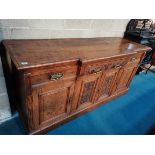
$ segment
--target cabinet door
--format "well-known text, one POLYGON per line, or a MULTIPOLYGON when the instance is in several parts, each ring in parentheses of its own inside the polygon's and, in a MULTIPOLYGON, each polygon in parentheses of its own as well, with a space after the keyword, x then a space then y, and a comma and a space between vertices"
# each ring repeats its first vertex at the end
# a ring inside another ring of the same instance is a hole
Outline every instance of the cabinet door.
POLYGON ((95 102, 98 102, 103 101, 103 100, 111 95, 113 86, 114 86, 115 81, 119 71, 120 70, 117 69, 113 70, 107 71, 102 74, 101 79, 97 87, 96 92, 95 102))
POLYGON ((74 96, 75 96, 73 105, 72 109, 73 111, 78 110, 84 109, 85 108, 93 104, 94 102, 94 94, 97 87, 97 85, 101 76, 101 74, 93 74, 91 75, 83 76, 78 79, 76 83, 75 92, 74 96))
POLYGON ((138 67, 132 66, 130 67, 125 67, 120 70, 116 80, 115 82, 115 86, 113 90, 113 93, 119 93, 127 90, 132 79, 136 72, 137 68, 138 67))
POLYGON ((35 91, 34 92, 35 95, 33 95, 35 99, 39 106, 39 124, 41 125, 45 123, 46 124, 48 124, 48 121, 51 125, 53 123, 61 120, 68 116, 70 112, 72 97, 73 97, 74 85, 74 81, 67 80, 65 81, 59 81, 47 84, 42 86, 35 91))

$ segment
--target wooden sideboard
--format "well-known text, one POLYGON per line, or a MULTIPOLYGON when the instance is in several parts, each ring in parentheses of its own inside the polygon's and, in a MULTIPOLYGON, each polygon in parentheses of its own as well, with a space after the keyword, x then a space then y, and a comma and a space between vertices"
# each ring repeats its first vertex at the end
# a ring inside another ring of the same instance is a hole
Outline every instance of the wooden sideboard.
POLYGON ((150 47, 142 45, 120 38, 87 38, 81 39, 75 38, 77 39, 62 39, 40 40, 4 40, 1 44, 1 56, 10 102, 10 104, 16 105, 17 108, 29 134, 42 134, 81 115, 82 114, 91 110, 127 92, 130 83, 135 74, 139 64, 143 58, 146 51, 150 50, 150 47))

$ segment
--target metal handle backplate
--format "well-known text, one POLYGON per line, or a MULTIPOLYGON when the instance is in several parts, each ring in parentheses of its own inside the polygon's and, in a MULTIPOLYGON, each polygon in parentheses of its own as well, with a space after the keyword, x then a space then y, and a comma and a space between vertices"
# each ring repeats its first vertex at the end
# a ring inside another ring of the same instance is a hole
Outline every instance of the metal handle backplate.
POLYGON ((55 74, 50 74, 49 77, 50 80, 57 80, 62 78, 63 77, 63 73, 53 73, 55 74))

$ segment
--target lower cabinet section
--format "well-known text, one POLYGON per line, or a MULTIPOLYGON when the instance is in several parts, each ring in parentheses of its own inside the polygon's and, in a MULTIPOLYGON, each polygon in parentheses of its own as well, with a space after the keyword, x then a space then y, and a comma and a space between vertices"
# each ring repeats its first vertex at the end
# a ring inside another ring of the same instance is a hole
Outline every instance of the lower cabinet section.
POLYGON ((95 74, 86 75, 79 77, 76 83, 75 90, 73 105, 73 111, 77 111, 88 108, 94 104, 100 103, 109 98, 118 94, 118 95, 123 92, 127 91, 127 90, 132 79, 135 73, 136 73, 137 67, 133 65, 134 66, 126 66, 115 68, 116 69, 107 70, 103 72, 99 72, 95 74))
POLYGON ((86 75, 83 75, 76 77, 69 76, 63 79, 58 79, 50 81, 41 83, 43 84, 36 84, 32 85, 32 98, 29 103, 27 101, 28 106, 29 116, 29 129, 32 134, 36 130, 41 130, 47 127, 53 125, 58 124, 71 117, 83 111, 86 111, 109 100, 110 100, 114 97, 118 96, 123 93, 126 92, 133 77, 137 69, 137 65, 127 65, 126 66, 124 62, 124 66, 115 67, 102 71, 92 72, 86 75))
POLYGON ((38 127, 46 126, 50 124, 53 124, 64 119, 65 118, 70 114, 71 110, 71 103, 73 98, 74 86, 74 79, 69 79, 65 80, 60 80, 47 83, 40 86, 34 86, 32 93, 34 105, 38 106, 38 108, 34 107, 34 109, 38 109, 39 112, 38 112, 34 110, 33 112, 35 118, 37 115, 38 121, 38 127))

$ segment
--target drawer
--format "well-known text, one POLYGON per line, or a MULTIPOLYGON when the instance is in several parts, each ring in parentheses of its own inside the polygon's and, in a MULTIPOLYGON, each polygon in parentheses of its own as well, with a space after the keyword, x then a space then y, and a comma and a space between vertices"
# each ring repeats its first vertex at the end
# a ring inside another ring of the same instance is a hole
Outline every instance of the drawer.
POLYGON ((94 61, 88 63, 84 63, 82 64, 82 68, 80 72, 80 76, 81 75, 96 74, 107 70, 114 69, 119 69, 126 66, 133 66, 133 65, 135 66, 139 64, 141 59, 142 54, 135 54, 131 55, 119 58, 114 58, 107 60, 109 59, 103 60, 98 60, 98 62, 94 62, 94 61))
POLYGON ((140 63, 141 57, 143 55, 139 54, 134 54, 136 55, 129 56, 128 61, 126 65, 130 65, 128 66, 133 65, 131 66, 135 65, 138 65, 140 63))
POLYGON ((96 74, 110 69, 118 69, 124 66, 128 63, 128 59, 126 57, 124 58, 119 58, 111 60, 105 60, 97 62, 93 63, 95 62, 91 62, 91 64, 89 61, 89 64, 83 64, 83 66, 81 70, 80 75, 96 74))
POLYGON ((38 74, 40 75, 35 75, 31 76, 31 84, 33 85, 37 85, 44 84, 52 82, 57 82, 71 78, 75 78, 77 74, 77 66, 69 66, 65 67, 57 67, 47 70, 42 73, 38 74))

